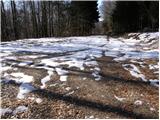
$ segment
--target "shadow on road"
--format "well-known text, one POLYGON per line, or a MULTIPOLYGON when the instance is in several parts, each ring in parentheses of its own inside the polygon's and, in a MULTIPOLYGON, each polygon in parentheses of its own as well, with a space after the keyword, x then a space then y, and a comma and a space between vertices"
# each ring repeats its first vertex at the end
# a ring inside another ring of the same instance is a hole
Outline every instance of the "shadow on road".
MULTIPOLYGON (((89 109, 94 109, 104 112, 110 112, 115 113, 121 116, 128 117, 126 118, 142 119, 155 119, 156 117, 150 115, 146 115, 138 113, 135 113, 131 111, 126 110, 122 108, 116 106, 108 105, 101 103, 96 102, 83 99, 81 99, 76 97, 70 96, 66 96, 68 95, 53 92, 45 89, 41 89, 37 88, 36 90, 32 91, 32 93, 36 94, 42 97, 42 98, 44 97, 48 99, 49 100, 62 100, 71 104, 73 104, 77 106, 86 107, 91 108, 89 109)), ((16 86, 17 86, 21 85, 14 82, 15 81, 11 81, 6 84, 8 84, 16 86)))

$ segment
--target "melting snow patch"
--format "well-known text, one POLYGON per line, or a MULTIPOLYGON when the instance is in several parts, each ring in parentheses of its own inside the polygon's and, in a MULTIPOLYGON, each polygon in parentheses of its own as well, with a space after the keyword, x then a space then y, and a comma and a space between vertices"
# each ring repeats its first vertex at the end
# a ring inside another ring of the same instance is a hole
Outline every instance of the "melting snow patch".
POLYGON ((149 79, 151 80, 149 80, 151 85, 158 87, 159 87, 159 80, 154 79, 156 80, 149 79))
POLYGON ((19 88, 19 92, 17 96, 17 98, 22 99, 24 99, 26 94, 30 93, 32 91, 36 89, 31 85, 27 83, 22 83, 19 88))
POLYGON ((67 81, 67 77, 69 76, 66 75, 61 75, 60 77, 60 81, 65 82, 63 81, 67 81))
POLYGON ((26 75, 23 73, 12 73, 9 75, 14 76, 10 78, 14 80, 18 83, 29 83, 33 81, 33 76, 26 75))
POLYGON ((99 67, 95 67, 94 70, 99 71, 100 71, 100 68, 99 67))
POLYGON ((129 71, 131 75, 137 78, 141 78, 143 81, 147 81, 144 75, 143 74, 142 75, 140 71, 135 65, 131 64, 123 64, 122 67, 123 65, 124 69, 129 71))
POLYGON ((12 67, 8 66, 2 66, 4 67, 0 66, 1 72, 4 71, 6 71, 12 69, 12 67))
POLYGON ((64 70, 61 69, 61 68, 57 68, 55 69, 59 76, 60 75, 64 75, 68 73, 68 71, 64 70))
POLYGON ((65 64, 69 65, 69 67, 76 67, 81 69, 79 70, 84 70, 83 63, 84 65, 84 61, 79 61, 75 59, 71 60, 73 61, 67 61, 62 63, 65 64))
POLYGON ((52 71, 48 71, 48 76, 44 77, 41 81, 42 84, 41 89, 44 89, 46 87, 45 83, 48 82, 53 74, 53 72, 52 71))
POLYGON ((3 116, 8 113, 8 114, 12 113, 12 110, 9 108, 0 108, 0 116, 3 116))
POLYGON ((85 65, 90 67, 91 66, 98 66, 98 63, 95 61, 89 61, 85 62, 85 65))
POLYGON ((154 65, 150 64, 149 67, 149 69, 152 69, 150 70, 154 69, 158 69, 159 67, 159 65, 154 65))
POLYGON ((51 59, 44 59, 40 61, 42 62, 40 63, 44 63, 46 65, 53 66, 54 67, 59 66, 59 63, 54 61, 51 59))
POLYGON ((26 58, 24 59, 32 58, 33 59, 46 56, 47 55, 30 55, 26 56, 19 57, 21 58, 26 58))
POLYGON ((20 106, 16 108, 13 112, 14 115, 18 113, 22 113, 28 110, 28 107, 24 106, 20 106))
POLYGON ((58 74, 59 76, 60 74, 60 81, 67 81, 67 77, 69 76, 65 75, 69 72, 65 70, 60 69, 62 68, 57 68, 55 69, 58 74))
POLYGON ((105 56, 116 57, 118 57, 120 53, 119 51, 106 51, 105 54, 105 56))
POLYGON ((98 74, 100 73, 96 71, 95 70, 92 74, 97 82, 98 81, 101 79, 101 76, 98 74))

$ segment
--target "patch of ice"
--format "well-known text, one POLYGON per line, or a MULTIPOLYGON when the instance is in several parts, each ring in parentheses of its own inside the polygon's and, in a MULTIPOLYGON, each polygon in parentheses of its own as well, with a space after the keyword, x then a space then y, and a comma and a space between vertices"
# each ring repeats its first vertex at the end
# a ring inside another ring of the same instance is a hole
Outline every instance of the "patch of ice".
POLYGON ((20 106, 16 108, 13 112, 14 116, 15 115, 18 113, 22 113, 28 110, 28 107, 24 106, 20 106))
POLYGON ((18 99, 24 99, 26 95, 27 94, 35 90, 36 90, 33 86, 27 83, 22 83, 19 88, 19 92, 17 96, 18 99))
POLYGON ((9 114, 13 113, 11 112, 13 111, 9 108, 0 108, 0 116, 3 116, 8 113, 9 114))

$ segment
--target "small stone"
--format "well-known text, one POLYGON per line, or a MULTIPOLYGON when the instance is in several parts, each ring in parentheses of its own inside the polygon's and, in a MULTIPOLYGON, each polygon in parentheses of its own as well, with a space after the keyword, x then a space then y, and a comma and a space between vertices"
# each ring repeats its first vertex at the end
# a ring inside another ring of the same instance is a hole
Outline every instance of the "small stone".
POLYGON ((151 107, 150 109, 151 111, 155 111, 155 108, 151 107))
POLYGON ((92 119, 94 118, 94 117, 93 115, 88 118, 92 119))
POLYGON ((136 105, 142 105, 142 101, 138 100, 137 100, 133 103, 136 105))
POLYGON ((68 91, 72 88, 70 87, 64 88, 67 90, 68 91))
POLYGON ((42 99, 38 98, 36 98, 36 102, 39 103, 43 102, 42 101, 42 99))

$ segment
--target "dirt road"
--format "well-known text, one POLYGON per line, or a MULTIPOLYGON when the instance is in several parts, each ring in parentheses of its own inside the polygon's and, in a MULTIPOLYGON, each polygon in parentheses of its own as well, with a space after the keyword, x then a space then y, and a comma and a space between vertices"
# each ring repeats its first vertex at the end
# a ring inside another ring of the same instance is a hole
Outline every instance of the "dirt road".
POLYGON ((112 38, 107 42, 104 36, 78 37, 65 38, 61 39, 56 39, 22 40, 14 42, 1 43, 1 60, 2 64, 1 79, 1 117, 4 118, 49 118, 55 119, 58 118, 86 118, 90 119, 101 118, 105 119, 110 118, 159 118, 159 94, 158 54, 157 50, 158 48, 153 41, 157 39, 157 33, 153 34, 150 34, 146 39, 145 34, 139 35, 139 40, 134 39, 133 36, 129 38, 112 38), (148 37, 154 37, 154 40, 149 42, 143 42, 145 38, 145 41, 152 39, 148 37))

